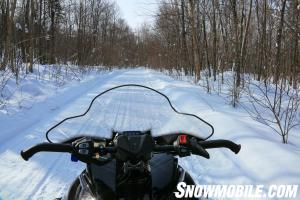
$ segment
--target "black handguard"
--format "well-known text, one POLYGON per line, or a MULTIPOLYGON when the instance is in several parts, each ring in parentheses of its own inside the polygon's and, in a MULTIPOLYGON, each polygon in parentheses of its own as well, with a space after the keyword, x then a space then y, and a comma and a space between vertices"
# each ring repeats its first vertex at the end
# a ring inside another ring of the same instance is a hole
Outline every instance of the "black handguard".
POLYGON ((199 155, 205 158, 209 159, 210 157, 209 153, 200 145, 198 141, 195 137, 191 137, 189 140, 189 144, 192 150, 192 154, 193 153, 197 155, 199 155))
POLYGON ((47 143, 40 143, 26 150, 20 152, 22 158, 26 161, 27 161, 35 154, 39 152, 66 152, 71 153, 73 152, 73 148, 71 144, 65 144, 47 143))

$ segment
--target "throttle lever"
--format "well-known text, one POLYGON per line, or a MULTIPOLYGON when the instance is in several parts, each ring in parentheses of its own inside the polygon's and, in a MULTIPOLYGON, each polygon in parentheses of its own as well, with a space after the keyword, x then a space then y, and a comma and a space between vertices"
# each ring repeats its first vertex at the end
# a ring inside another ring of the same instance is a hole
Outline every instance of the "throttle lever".
POLYGON ((200 145, 195 137, 191 137, 189 140, 189 143, 192 149, 192 153, 193 152, 198 155, 202 156, 208 159, 210 158, 210 156, 208 152, 200 145))

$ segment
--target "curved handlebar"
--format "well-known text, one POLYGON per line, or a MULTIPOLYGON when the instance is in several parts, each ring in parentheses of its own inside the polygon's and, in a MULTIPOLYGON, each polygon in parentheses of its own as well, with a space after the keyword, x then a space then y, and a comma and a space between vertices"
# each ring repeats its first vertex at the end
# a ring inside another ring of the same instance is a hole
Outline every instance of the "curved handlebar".
MULTIPOLYGON (((29 160, 34 154, 42 151, 47 152, 61 152, 76 153, 76 151, 72 145, 73 144, 55 143, 42 143, 34 146, 26 150, 22 151, 21 150, 21 155, 24 160, 29 160)), ((220 148, 222 147, 230 149, 232 151, 237 154, 240 150, 241 149, 241 145, 240 145, 228 140, 212 140, 210 141, 200 141, 196 142, 199 146, 196 145, 198 148, 196 150, 192 148, 193 152, 206 158, 209 158, 209 154, 204 149, 216 148, 220 148), (199 147, 200 149, 202 151, 199 151, 199 147)), ((153 149, 153 151, 160 152, 169 152, 178 153, 176 154, 182 153, 183 150, 185 153, 188 148, 183 146, 177 145, 155 145, 153 149)), ((116 147, 104 147, 101 149, 99 149, 99 153, 115 153, 116 151, 116 147)), ((195 144, 191 145, 195 146, 195 144)))
MULTIPOLYGON (((201 141, 195 142, 195 140, 190 140, 191 146, 194 147, 193 149, 192 147, 193 152, 199 155, 209 159, 209 155, 205 150, 205 149, 218 148, 227 148, 234 152, 235 154, 239 153, 240 149, 241 149, 241 145, 228 140, 217 140, 205 141, 201 141), (197 148, 195 152, 195 148, 195 147, 197 148)), ((179 152, 184 148, 188 148, 183 146, 169 145, 155 145, 154 150, 154 151, 161 152, 179 152)))
POLYGON ((209 141, 199 141, 198 143, 205 149, 216 148, 220 148, 222 147, 227 148, 234 152, 235 154, 239 153, 240 149, 241 149, 241 145, 239 144, 237 144, 229 140, 211 140, 209 141))
POLYGON ((27 161, 30 158, 36 153, 43 151, 50 152, 66 152, 71 153, 73 152, 73 148, 71 144, 65 144, 47 143, 40 143, 26 150, 22 150, 20 154, 21 154, 22 158, 27 161))

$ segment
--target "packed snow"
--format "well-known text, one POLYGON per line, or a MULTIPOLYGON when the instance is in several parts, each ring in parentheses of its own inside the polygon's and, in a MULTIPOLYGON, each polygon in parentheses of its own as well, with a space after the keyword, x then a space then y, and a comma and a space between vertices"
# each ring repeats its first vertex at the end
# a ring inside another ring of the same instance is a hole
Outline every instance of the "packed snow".
MULTIPOLYGON (((50 79, 37 79, 28 76, 17 88, 23 88, 14 93, 15 97, 11 96, 8 104, 0 110, 0 189, 0 199, 51 199, 62 197, 75 177, 81 173, 85 166, 81 163, 71 162, 69 154, 49 153, 39 153, 27 162, 20 157, 20 151, 40 142, 45 142, 45 131, 65 117, 83 113, 94 96, 108 88, 123 84, 140 84, 152 87, 167 95, 176 109, 183 112, 190 112, 199 116, 211 123, 215 129, 215 135, 210 139, 228 139, 243 145, 240 153, 236 155, 227 149, 220 149, 208 150, 211 156, 210 160, 196 156, 181 158, 179 162, 192 176, 198 184, 241 184, 246 185, 250 184, 267 186, 273 184, 300 184, 300 137, 299 130, 293 129, 290 135, 291 144, 282 144, 281 139, 272 129, 255 121, 241 108, 234 108, 225 101, 223 97, 215 93, 209 95, 204 88, 186 81, 175 79, 160 72, 144 68, 120 69, 102 73, 91 73, 84 78, 70 80, 68 84, 58 84, 50 79), (19 103, 18 99, 25 99, 19 103)), ((9 83, 6 90, 12 94, 13 88, 13 83, 9 83)), ((138 104, 143 113, 147 113, 147 106, 138 104)), ((159 107, 153 106, 150 110, 160 112, 159 107)), ((156 115, 158 122, 160 115, 156 115)))

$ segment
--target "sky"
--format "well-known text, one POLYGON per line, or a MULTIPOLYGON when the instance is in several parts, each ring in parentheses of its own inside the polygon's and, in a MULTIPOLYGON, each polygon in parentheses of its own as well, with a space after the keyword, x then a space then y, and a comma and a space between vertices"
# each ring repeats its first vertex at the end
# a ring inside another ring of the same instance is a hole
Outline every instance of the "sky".
POLYGON ((153 15, 155 12, 157 8, 157 0, 115 0, 115 1, 118 5, 120 9, 121 16, 127 21, 128 25, 134 29, 138 28, 139 26, 145 22, 149 23, 153 23, 153 15))

